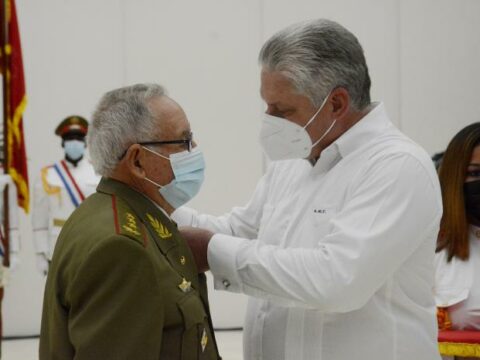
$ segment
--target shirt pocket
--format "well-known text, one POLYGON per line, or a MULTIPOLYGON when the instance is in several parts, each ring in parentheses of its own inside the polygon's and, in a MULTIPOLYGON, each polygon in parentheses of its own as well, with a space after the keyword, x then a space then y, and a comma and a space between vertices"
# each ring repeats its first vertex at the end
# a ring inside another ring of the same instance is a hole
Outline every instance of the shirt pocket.
POLYGON ((192 291, 181 299, 177 305, 182 315, 184 324, 184 330, 182 335, 181 356, 182 360, 216 359, 216 353, 213 336, 209 325, 208 318, 201 300, 195 291, 192 291))
POLYGON ((309 209, 309 213, 306 219, 304 226, 304 238, 309 239, 307 242, 311 247, 315 247, 325 239, 333 230, 333 221, 337 213, 337 205, 323 205, 321 206, 314 206, 309 209))

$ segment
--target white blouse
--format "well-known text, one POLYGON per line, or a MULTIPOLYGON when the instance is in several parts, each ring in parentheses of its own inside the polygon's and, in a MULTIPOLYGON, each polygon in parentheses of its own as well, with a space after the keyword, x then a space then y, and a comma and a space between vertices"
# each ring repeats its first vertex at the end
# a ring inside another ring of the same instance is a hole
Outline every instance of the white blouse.
POLYGON ((436 255, 436 287, 435 285, 437 306, 448 308, 453 328, 459 330, 467 329, 472 330, 480 330, 480 228, 471 225, 469 238, 470 254, 468 261, 463 261, 455 258, 448 264, 445 250, 436 255))

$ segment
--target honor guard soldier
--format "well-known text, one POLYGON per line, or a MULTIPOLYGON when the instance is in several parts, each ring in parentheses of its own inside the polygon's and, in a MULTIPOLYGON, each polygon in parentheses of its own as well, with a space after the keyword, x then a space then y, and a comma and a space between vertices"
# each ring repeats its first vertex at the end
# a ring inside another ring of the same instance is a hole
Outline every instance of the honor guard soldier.
POLYGON ((66 118, 56 127, 55 134, 63 139, 61 143, 65 153, 65 158, 52 165, 42 168, 40 179, 35 184, 34 189, 33 212, 32 217, 35 249, 37 254, 37 268, 40 273, 46 274, 53 252, 57 238, 64 223, 70 215, 90 194, 94 193, 100 177, 96 175, 90 162, 85 156, 86 144, 85 139, 88 129, 88 121, 82 117, 74 115, 66 118))

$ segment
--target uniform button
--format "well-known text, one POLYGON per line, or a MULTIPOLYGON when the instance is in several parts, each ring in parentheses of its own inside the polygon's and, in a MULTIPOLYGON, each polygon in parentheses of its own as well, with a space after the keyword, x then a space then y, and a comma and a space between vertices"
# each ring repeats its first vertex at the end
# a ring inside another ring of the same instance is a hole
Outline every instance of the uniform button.
POLYGON ((226 288, 227 288, 232 284, 227 280, 226 279, 222 281, 222 283, 225 287, 226 288))
POLYGON ((180 260, 181 265, 185 265, 186 263, 186 259, 183 255, 182 257, 181 255, 180 260))

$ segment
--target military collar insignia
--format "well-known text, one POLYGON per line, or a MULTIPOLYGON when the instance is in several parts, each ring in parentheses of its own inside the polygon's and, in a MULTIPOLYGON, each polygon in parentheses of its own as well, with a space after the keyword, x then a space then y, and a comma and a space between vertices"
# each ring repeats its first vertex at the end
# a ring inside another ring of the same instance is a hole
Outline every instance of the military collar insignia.
POLYGON ((158 219, 154 218, 151 214, 147 213, 146 215, 152 227, 157 234, 161 239, 167 239, 172 237, 172 233, 168 230, 168 228, 161 223, 158 219))

